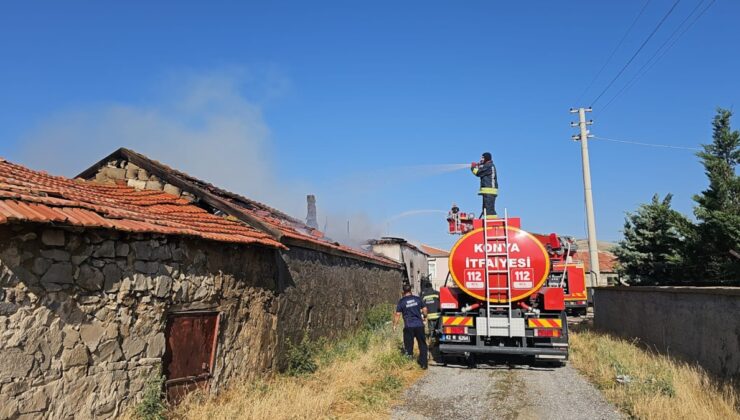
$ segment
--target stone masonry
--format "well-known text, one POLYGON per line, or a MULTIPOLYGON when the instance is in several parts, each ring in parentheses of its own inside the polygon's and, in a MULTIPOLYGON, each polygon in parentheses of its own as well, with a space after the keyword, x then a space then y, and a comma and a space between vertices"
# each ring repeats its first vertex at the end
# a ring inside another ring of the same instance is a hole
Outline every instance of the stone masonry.
POLYGON ((113 160, 106 163, 108 165, 100 169, 96 175, 94 181, 100 183, 114 183, 117 181, 125 181, 127 185, 138 190, 159 190, 184 199, 192 203, 196 201, 196 197, 192 194, 177 187, 163 181, 155 175, 148 173, 145 169, 141 168, 134 164, 125 160, 113 160))
POLYGON ((300 248, 282 251, 255 246, 238 245, 188 238, 26 224, 0 227, 0 407, 0 418, 105 418, 117 416, 137 401, 147 380, 159 372, 166 346, 165 327, 168 314, 175 311, 214 310, 222 315, 211 390, 216 391, 237 374, 253 377, 283 366, 287 339, 298 340, 306 329, 313 337, 333 336, 354 326, 371 305, 396 300, 401 282, 401 271, 300 248))

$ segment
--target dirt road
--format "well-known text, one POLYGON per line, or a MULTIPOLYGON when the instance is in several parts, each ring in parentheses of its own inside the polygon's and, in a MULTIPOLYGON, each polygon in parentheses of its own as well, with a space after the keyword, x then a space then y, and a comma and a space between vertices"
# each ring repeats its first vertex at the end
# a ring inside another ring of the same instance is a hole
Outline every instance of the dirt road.
POLYGON ((476 370, 451 365, 447 366, 431 366, 426 376, 405 392, 403 402, 393 409, 391 418, 396 419, 442 419, 467 418, 536 419, 621 419, 620 415, 615 408, 604 400, 600 393, 570 366, 554 368, 548 367, 532 367, 525 365, 512 365, 480 366, 476 370))

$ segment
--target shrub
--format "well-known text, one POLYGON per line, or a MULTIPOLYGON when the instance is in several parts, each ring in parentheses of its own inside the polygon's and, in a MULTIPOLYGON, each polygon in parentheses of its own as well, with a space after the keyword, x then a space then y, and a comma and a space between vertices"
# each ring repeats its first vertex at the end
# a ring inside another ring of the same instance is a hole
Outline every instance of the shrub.
POLYGON ((165 379, 163 375, 159 373, 150 377, 143 391, 143 395, 142 399, 136 406, 134 411, 136 418, 144 420, 166 420, 165 414, 167 409, 164 399, 163 387, 165 379))
POLYGON ((296 376, 314 373, 318 368, 316 360, 316 346, 311 344, 306 332, 299 344, 294 344, 288 339, 288 346, 289 348, 287 353, 288 365, 287 374, 291 376, 296 376))

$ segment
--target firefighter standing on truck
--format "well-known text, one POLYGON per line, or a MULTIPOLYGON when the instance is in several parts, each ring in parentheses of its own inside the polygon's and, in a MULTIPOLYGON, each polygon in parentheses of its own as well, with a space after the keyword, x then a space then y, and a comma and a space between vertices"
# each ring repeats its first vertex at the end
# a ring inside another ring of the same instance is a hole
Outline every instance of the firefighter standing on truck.
POLYGON ((495 202, 498 192, 498 185, 496 168, 492 161, 492 155, 488 152, 484 152, 479 163, 473 162, 471 165, 471 170, 473 174, 480 178, 480 188, 478 194, 482 196, 483 206, 483 210, 486 214, 488 218, 497 218, 497 214, 495 208, 495 202))

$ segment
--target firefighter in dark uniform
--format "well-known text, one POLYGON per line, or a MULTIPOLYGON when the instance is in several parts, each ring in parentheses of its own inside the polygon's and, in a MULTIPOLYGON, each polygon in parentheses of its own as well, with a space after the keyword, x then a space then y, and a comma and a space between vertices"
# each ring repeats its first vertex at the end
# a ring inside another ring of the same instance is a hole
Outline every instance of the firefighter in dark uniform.
POLYGON ((419 347, 419 358, 418 363, 423 369, 427 369, 428 355, 428 347, 425 339, 423 318, 428 313, 420 297, 412 295, 410 284, 403 284, 403 296, 398 302, 393 319, 393 330, 395 331, 400 318, 403 317, 404 326, 403 335, 404 352, 409 357, 413 356, 414 339, 419 347))
POLYGON ((428 335, 432 336, 437 327, 437 323, 440 316, 440 303, 439 292, 434 289, 432 283, 428 280, 426 280, 423 285, 421 296, 422 301, 427 309, 427 314, 426 318, 428 335))
POLYGON ((471 166, 471 170, 473 174, 480 178, 480 188, 478 194, 482 196, 483 208, 488 218, 497 219, 497 214, 495 208, 495 202, 498 192, 498 185, 496 168, 492 161, 492 155, 488 152, 484 152, 479 163, 472 162, 471 166))

